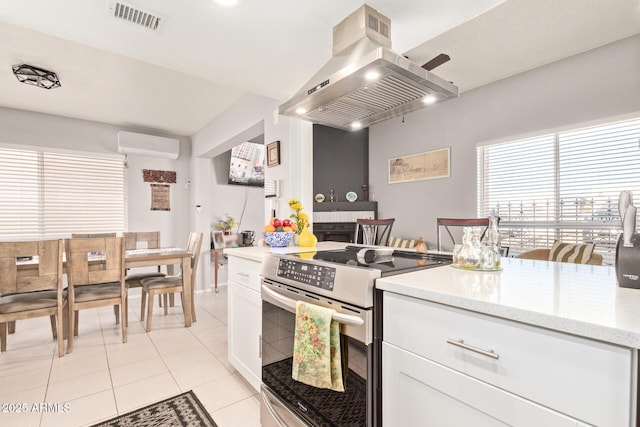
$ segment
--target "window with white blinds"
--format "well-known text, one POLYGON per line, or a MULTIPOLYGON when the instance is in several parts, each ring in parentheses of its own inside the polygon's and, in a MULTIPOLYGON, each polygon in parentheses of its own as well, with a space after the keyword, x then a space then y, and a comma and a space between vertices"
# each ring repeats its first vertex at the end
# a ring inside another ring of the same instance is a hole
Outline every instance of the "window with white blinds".
POLYGON ((487 216, 494 210, 500 217, 500 226, 504 245, 510 247, 510 254, 516 254, 535 248, 550 247, 554 240, 581 243, 596 243, 596 252, 602 254, 607 265, 614 262, 616 240, 621 228, 617 204, 620 191, 628 189, 640 197, 640 118, 587 128, 561 132, 523 140, 478 147, 478 215, 487 216))
POLYGON ((14 240, 69 237, 73 233, 123 232, 126 226, 126 175, 123 159, 0 147, 0 240, 14 240))

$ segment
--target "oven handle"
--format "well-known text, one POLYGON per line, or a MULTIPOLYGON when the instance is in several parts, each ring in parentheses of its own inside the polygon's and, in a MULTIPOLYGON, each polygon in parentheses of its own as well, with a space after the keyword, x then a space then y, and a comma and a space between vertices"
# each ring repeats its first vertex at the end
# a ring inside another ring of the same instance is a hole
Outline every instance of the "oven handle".
MULTIPOLYGON (((280 294, 270 289, 264 285, 262 285, 262 290, 271 297, 279 302, 285 306, 295 311, 296 307, 296 301, 280 294)), ((332 319, 337 321, 342 324, 353 326, 360 326, 364 324, 364 320, 358 317, 344 314, 340 313, 333 313, 332 319)))
POLYGON ((279 427, 286 427, 286 423, 284 421, 276 411, 273 407, 271 400, 268 395, 264 390, 261 390, 261 396, 264 404, 270 414, 274 420, 275 420, 279 427))

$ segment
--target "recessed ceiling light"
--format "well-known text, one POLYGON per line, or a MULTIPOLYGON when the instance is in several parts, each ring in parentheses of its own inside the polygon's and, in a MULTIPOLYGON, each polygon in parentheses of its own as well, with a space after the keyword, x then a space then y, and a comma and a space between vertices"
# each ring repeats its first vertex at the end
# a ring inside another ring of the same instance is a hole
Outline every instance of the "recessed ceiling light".
POLYGON ((351 126, 353 129, 358 129, 362 126, 360 122, 353 122, 352 121, 351 126))
POLYGON ((379 79, 380 74, 376 71, 370 71, 365 74, 365 78, 370 81, 379 79))
POLYGON ((427 105, 435 103, 437 101, 437 97, 434 95, 428 95, 423 98, 422 102, 427 105))
POLYGON ((296 110, 296 114, 301 115, 305 114, 308 111, 304 108, 299 108, 297 109, 296 110))
POLYGON ((216 3, 222 6, 226 7, 230 7, 234 6, 238 4, 239 0, 215 0, 216 3))

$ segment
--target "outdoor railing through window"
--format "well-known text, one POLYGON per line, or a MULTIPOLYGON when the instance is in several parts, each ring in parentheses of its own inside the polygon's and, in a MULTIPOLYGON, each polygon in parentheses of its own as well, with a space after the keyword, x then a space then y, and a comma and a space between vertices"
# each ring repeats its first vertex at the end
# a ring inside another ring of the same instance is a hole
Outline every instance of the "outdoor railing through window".
POLYGON ((559 132, 522 140, 478 147, 478 216, 486 216, 494 212, 499 215, 503 245, 510 247, 510 255, 515 255, 534 248, 551 247, 554 240, 579 243, 595 243, 597 253, 603 255, 604 264, 613 265, 615 258, 615 246, 621 227, 617 204, 620 191, 628 189, 640 197, 640 119, 629 120, 574 130, 559 132))
POLYGON ((516 255, 531 249, 549 247, 553 244, 554 240, 577 243, 595 243, 597 253, 603 255, 604 263, 612 265, 615 259, 615 251, 617 238, 620 231, 620 221, 615 204, 611 199, 605 203, 606 209, 601 211, 594 209, 595 201, 586 202, 577 199, 569 200, 561 199, 560 204, 565 208, 562 222, 556 221, 554 211, 550 209, 551 201, 532 203, 529 207, 523 202, 509 202, 504 205, 497 204, 495 210, 500 218, 500 227, 503 246, 509 246, 511 255, 516 255))

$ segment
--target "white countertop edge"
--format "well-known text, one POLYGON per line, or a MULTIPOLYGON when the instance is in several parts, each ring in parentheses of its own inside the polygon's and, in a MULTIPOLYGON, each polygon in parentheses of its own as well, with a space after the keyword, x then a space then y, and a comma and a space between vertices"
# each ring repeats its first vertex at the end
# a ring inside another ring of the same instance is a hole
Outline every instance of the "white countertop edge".
POLYGON ((328 250, 341 249, 348 245, 347 243, 339 242, 318 242, 315 247, 309 247, 291 246, 279 248, 273 248, 266 246, 240 247, 234 248, 225 248, 223 251, 224 254, 255 261, 261 262, 264 255, 268 253, 283 254, 287 254, 311 252, 315 252, 321 250, 328 250))
POLYGON ((405 285, 378 281, 377 289, 446 305, 475 312, 557 331, 632 348, 640 348, 640 334, 635 332, 569 318, 546 313, 536 312, 520 308, 462 297, 405 285))
MULTIPOLYGON (((471 295, 458 295, 454 289, 436 289, 428 284, 430 278, 446 273, 450 266, 446 266, 377 279, 376 285, 378 289, 463 309, 552 330, 632 348, 640 348, 640 289, 635 292, 616 290, 616 283, 609 282, 602 285, 609 286, 609 291, 624 295, 623 301, 627 298, 633 312, 639 314, 632 319, 615 325, 606 322, 590 321, 588 316, 583 312, 577 314, 578 318, 562 314, 552 313, 548 308, 540 311, 502 302, 488 301, 484 298, 471 295)), ((282 254, 341 249, 349 244, 339 242, 318 242, 317 247, 287 247, 283 248, 253 247, 225 248, 224 254, 254 261, 261 262, 264 255, 268 253, 277 253, 282 254)), ((512 270, 521 264, 526 267, 551 268, 555 263, 510 259, 506 261, 505 270, 512 270)), ((604 269, 609 267, 578 266, 568 265, 563 269, 572 271, 576 269, 577 276, 588 280, 590 268, 604 269)), ((478 274, 456 270, 458 275, 478 274)), ((502 273, 479 273, 493 275, 502 273)), ((508 280, 503 286, 509 286, 508 280)))

